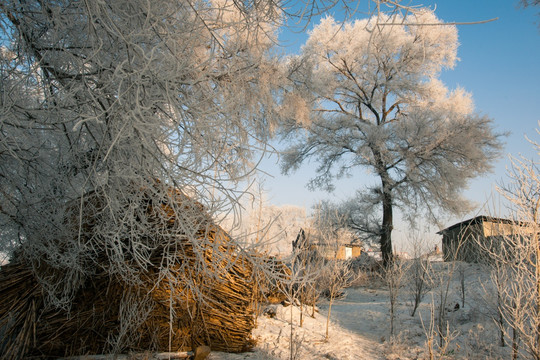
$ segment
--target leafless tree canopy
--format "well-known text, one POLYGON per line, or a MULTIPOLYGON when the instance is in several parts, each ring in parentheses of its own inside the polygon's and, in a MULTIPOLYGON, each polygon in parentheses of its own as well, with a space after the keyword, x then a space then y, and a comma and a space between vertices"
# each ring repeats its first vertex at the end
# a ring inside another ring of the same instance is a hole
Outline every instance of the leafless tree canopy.
POLYGON ((2 44, 0 58, 1 83, 0 148, 0 220, 2 224, 2 250, 17 250, 17 256, 38 266, 43 262, 64 274, 62 279, 43 279, 56 305, 68 304, 73 293, 96 266, 103 266, 128 281, 135 281, 137 272, 146 269, 156 247, 156 238, 168 239, 162 266, 171 267, 169 255, 178 251, 178 241, 195 241, 203 219, 234 203, 234 183, 252 170, 250 158, 253 149, 261 148, 272 128, 271 108, 264 106, 277 79, 275 62, 267 53, 274 42, 279 10, 272 1, 248 5, 227 1, 204 2, 200 1, 15 1, 1 4, 2 44), (171 215, 181 220, 181 226, 161 237, 171 215), (159 209, 159 204, 167 204, 167 211, 154 211, 155 223, 147 215, 148 209, 159 209), (92 234, 87 234, 87 222, 91 222, 92 234), (172 200, 180 195, 182 201, 172 200))
POLYGON ((440 210, 459 213, 467 202, 459 195, 467 181, 490 170, 491 160, 498 156, 501 145, 499 136, 493 132, 491 120, 474 113, 471 95, 462 89, 449 90, 438 78, 442 69, 454 67, 458 45, 456 28, 439 20, 431 10, 422 8, 407 9, 402 12, 378 13, 369 18, 341 24, 328 16, 315 27, 300 55, 291 59, 289 72, 294 85, 288 100, 295 103, 296 114, 284 127, 284 136, 294 139, 284 156, 283 169, 285 173, 293 171, 310 158, 318 161, 317 175, 310 181, 309 186, 332 190, 336 178, 353 175, 362 176, 357 169, 362 168, 378 182, 362 191, 357 200, 362 203, 361 209, 375 212, 380 221, 368 229, 361 220, 360 227, 371 233, 377 230, 385 264, 392 258, 393 209, 401 206, 409 211, 424 210, 430 219, 436 218, 440 210))

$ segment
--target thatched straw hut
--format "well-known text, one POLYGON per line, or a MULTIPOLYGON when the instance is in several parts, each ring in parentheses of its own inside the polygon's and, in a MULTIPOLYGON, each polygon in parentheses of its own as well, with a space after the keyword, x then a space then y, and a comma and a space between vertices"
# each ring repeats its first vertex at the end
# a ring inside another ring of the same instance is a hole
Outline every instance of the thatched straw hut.
MULTIPOLYGON (((206 215, 201 205, 190 200, 179 191, 171 190, 172 202, 153 203, 144 193, 146 223, 157 223, 162 229, 154 234, 148 234, 149 238, 169 235, 162 228, 175 228, 174 236, 179 236, 178 222, 187 220, 179 218, 179 208, 198 216, 187 219, 196 220, 198 242, 188 238, 171 243, 164 238, 152 240, 154 244, 163 244, 152 248, 151 264, 135 274, 136 281, 128 280, 108 270, 105 254, 98 254, 95 260, 93 273, 85 277, 83 284, 76 292, 69 308, 63 309, 48 305, 46 292, 41 284, 44 276, 56 276, 59 271, 44 263, 36 264, 17 257, 0 269, 0 286, 2 297, 0 304, 0 358, 55 357, 135 351, 182 351, 191 350, 200 345, 208 345, 214 350, 233 352, 245 351, 252 346, 251 332, 254 326, 253 302, 260 297, 255 291, 261 286, 254 286, 254 266, 250 255, 239 252, 231 243, 230 237, 206 215), (164 272, 164 260, 171 261, 169 247, 173 243, 178 260, 164 272)), ((101 221, 101 198, 89 196, 83 202, 84 217, 81 226, 86 237, 91 236, 93 227, 101 221)))

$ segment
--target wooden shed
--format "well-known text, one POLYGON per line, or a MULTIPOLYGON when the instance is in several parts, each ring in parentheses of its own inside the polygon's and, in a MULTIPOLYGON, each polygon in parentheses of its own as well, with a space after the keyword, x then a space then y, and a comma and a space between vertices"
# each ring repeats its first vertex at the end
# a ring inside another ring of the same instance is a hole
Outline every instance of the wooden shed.
POLYGON ((529 226, 525 223, 512 220, 487 216, 478 216, 471 219, 461 222, 455 224, 436 233, 442 236, 442 248, 444 261, 450 261, 454 260, 470 262, 479 262, 484 258, 485 254, 483 249, 496 247, 500 245, 505 237, 523 236, 524 234, 531 233, 529 226))

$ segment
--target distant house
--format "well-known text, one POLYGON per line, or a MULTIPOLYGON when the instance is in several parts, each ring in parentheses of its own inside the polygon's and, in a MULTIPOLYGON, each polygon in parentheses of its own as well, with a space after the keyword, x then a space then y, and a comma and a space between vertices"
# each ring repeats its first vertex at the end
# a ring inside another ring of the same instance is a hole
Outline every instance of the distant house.
POLYGON ((323 241, 315 234, 307 233, 301 228, 295 240, 292 244, 293 248, 293 252, 299 253, 303 253, 305 257, 314 256, 320 256, 328 260, 344 260, 359 257, 362 251, 362 245, 359 243, 355 243, 353 238, 352 241, 339 242, 337 238, 333 241, 323 241))
POLYGON ((436 233, 442 236, 442 243, 443 257, 444 261, 449 261, 456 260, 470 262, 479 262, 483 257, 483 249, 487 248, 492 249, 499 246, 505 237, 514 236, 523 236, 524 234, 531 233, 526 223, 518 222, 513 220, 484 216, 479 216, 453 225, 436 233))
POLYGON ((362 246, 358 244, 350 243, 344 244, 338 246, 337 248, 329 246, 321 246, 321 251, 327 259, 335 259, 342 260, 347 259, 356 258, 360 256, 362 251, 362 246))

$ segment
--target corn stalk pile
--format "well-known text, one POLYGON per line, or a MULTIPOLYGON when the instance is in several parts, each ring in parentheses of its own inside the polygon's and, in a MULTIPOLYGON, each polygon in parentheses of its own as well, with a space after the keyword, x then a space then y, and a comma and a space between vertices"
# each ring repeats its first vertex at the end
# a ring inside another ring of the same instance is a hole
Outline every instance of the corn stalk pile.
MULTIPOLYGON (((150 263, 145 264, 146 271, 139 271, 132 274, 115 274, 106 262, 104 254, 97 253, 92 264, 94 271, 86 276, 72 299, 70 307, 64 308, 50 305, 47 286, 56 277, 68 278, 62 271, 51 266, 50 261, 29 263, 15 254, 12 262, 0 268, 0 287, 3 291, 0 306, 0 357, 15 359, 30 356, 56 357, 86 354, 119 353, 129 351, 183 351, 195 349, 198 345, 208 345, 213 350, 235 352, 246 351, 254 344, 250 336, 254 325, 254 301, 260 301, 261 292, 265 288, 260 264, 270 264, 260 256, 243 252, 232 245, 229 236, 206 215, 202 206, 176 190, 170 190, 170 203, 152 203, 150 195, 151 191, 142 189, 142 197, 147 203, 139 221, 155 224, 157 232, 140 241, 149 247, 152 254, 150 263), (190 236, 179 231, 177 214, 184 214, 199 230, 190 236), (168 236, 177 237, 172 242, 168 236)), ((74 228, 82 229, 80 240, 83 244, 90 239, 106 212, 101 206, 101 198, 90 196, 76 203, 78 208, 81 203, 84 217, 74 228)), ((67 217, 66 226, 77 220, 67 217)), ((125 258, 127 262, 137 260, 125 258)))

